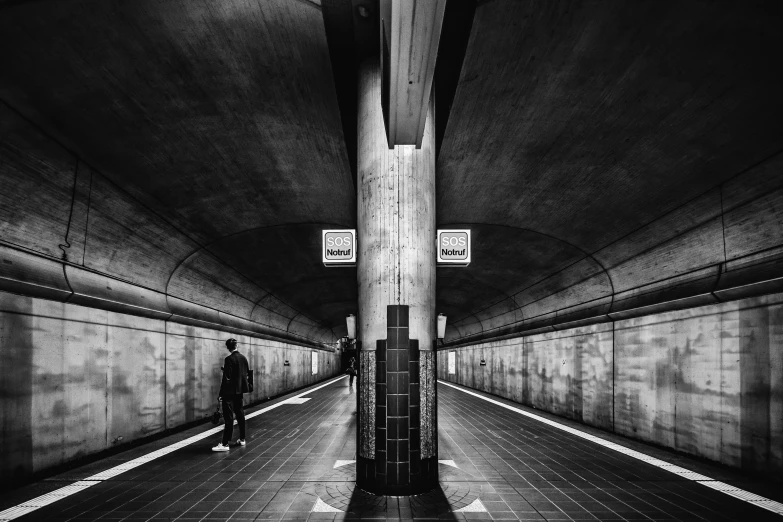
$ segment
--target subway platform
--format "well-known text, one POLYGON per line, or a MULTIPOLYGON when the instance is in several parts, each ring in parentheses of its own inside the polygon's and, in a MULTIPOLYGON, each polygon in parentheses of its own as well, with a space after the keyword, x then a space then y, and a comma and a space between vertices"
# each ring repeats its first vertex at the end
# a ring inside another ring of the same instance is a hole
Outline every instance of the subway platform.
POLYGON ((438 389, 440 487, 430 493, 409 497, 384 497, 368 494, 355 487, 356 431, 356 395, 344 376, 248 409, 248 445, 221 454, 209 451, 219 438, 218 428, 202 425, 30 485, 0 494, 0 521, 100 521, 353 520, 521 520, 748 521, 783 520, 781 485, 754 479, 725 468, 619 437, 488 395, 440 382, 438 389))

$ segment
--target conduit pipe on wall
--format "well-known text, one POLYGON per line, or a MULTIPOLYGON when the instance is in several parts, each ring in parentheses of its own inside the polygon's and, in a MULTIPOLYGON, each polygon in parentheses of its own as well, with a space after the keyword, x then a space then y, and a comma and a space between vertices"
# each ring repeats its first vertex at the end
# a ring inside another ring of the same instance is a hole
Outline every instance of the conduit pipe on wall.
POLYGON ((87 269, 22 249, 0 244, 0 291, 64 302, 121 313, 177 322, 183 324, 223 330, 242 335, 249 335, 332 352, 335 349, 325 344, 243 318, 221 312, 215 309, 142 287, 87 269))
POLYGON ((595 324, 702 306, 751 297, 783 292, 783 277, 776 277, 744 284, 738 284, 748 279, 737 274, 728 279, 725 275, 721 279, 715 281, 716 290, 699 294, 626 309, 615 306, 610 307, 603 305, 585 309, 584 317, 570 321, 574 314, 559 314, 555 312, 529 320, 524 323, 497 330, 492 332, 461 339, 457 342, 445 343, 439 349, 449 349, 481 343, 568 329, 595 324), (622 309, 615 311, 610 311, 616 307, 622 309), (733 282, 737 286, 728 286, 733 282))

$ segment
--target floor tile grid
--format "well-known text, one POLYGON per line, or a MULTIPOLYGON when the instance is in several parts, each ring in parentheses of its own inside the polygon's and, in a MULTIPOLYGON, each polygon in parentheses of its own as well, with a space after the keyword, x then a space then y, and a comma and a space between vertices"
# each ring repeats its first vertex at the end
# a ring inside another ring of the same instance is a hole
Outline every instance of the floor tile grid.
MULTIPOLYGON (((649 509, 660 514, 662 510, 651 502, 672 504, 674 497, 679 501, 672 510, 678 512, 684 511, 687 517, 714 520, 725 520, 723 513, 728 502, 709 494, 707 488, 700 488, 690 481, 667 477, 668 473, 639 461, 611 451, 607 454, 606 449, 577 437, 556 430, 542 423, 535 427, 526 425, 537 422, 495 405, 477 404, 473 408, 467 409, 461 407, 465 401, 465 397, 460 397, 457 403, 449 404, 457 390, 450 393, 440 393, 440 408, 447 408, 451 406, 454 410, 451 418, 457 420, 460 416, 458 411, 465 411, 471 427, 461 424, 465 431, 470 432, 472 426, 474 439, 495 454, 496 461, 507 466, 507 460, 503 455, 507 455, 515 460, 520 461, 518 457, 497 441, 497 437, 492 436, 493 431, 497 436, 498 424, 506 428, 526 419, 524 430, 541 432, 552 431, 552 440, 567 438, 569 447, 561 447, 557 450, 565 455, 577 453, 584 455, 600 454, 602 458, 621 462, 606 469, 610 472, 615 469, 634 470, 615 479, 625 484, 633 484, 633 480, 648 481, 654 476, 670 485, 668 494, 654 494, 654 498, 649 498, 651 493, 650 489, 643 490, 637 486, 632 486, 649 499, 635 496, 634 500, 613 497, 611 507, 617 507, 614 503, 619 502, 643 516, 645 520, 651 519, 638 509, 649 509), (708 513, 701 516, 687 509, 686 504, 708 513), (488 436, 476 436, 476 433, 484 433, 476 426, 483 426, 488 436), (712 510, 711 505, 719 505, 721 511, 712 510), (693 502, 694 496, 702 498, 702 502, 693 502), (647 468, 641 476, 636 470, 647 468), (492 415, 488 417, 488 410, 494 406, 492 415), (480 410, 483 415, 479 418, 476 414, 480 410), (635 502, 636 506, 627 503, 626 501, 635 502)), ((759 513, 760 509, 752 506, 735 504, 730 511, 734 513, 743 512, 752 512, 756 517, 767 518, 768 514, 759 513)), ((517 437, 512 446, 525 454, 527 459, 539 460, 533 455, 519 448, 521 440, 517 437)), ((594 485, 603 497, 607 495, 606 487, 599 484, 594 485)), ((622 513, 616 513, 626 519, 630 519, 624 508, 622 513)), ((516 464, 519 468, 527 466, 522 461, 516 464)), ((664 512, 661 516, 667 520, 670 516, 664 512)), ((570 460, 577 466, 582 467, 580 463, 570 460)), ((511 429, 509 433, 518 431, 511 429)), ((630 492, 622 491, 626 495, 630 492)), ((601 476, 602 481, 607 480, 601 476)), ((566 480, 567 476, 560 479, 566 480)))
MULTIPOLYGON (((493 412, 481 409, 481 419, 460 414, 463 409, 467 410, 464 405, 448 404, 448 400, 443 393, 439 393, 439 410, 440 418, 449 417, 454 424, 453 429, 448 429, 441 425, 440 429, 444 431, 447 437, 451 437, 454 442, 453 446, 463 449, 469 447, 476 449, 477 456, 469 455, 463 451, 463 458, 459 461, 469 460, 485 480, 505 480, 499 476, 488 477, 481 468, 488 468, 493 471, 497 471, 495 465, 488 463, 483 456, 487 452, 499 457, 496 451, 482 440, 475 432, 482 432, 473 425, 473 420, 480 420, 480 425, 491 421, 493 412), (473 432, 472 441, 465 437, 461 437, 461 441, 454 440, 453 431, 465 433, 473 432), (477 458, 487 462, 483 465, 474 462, 477 458), (460 421, 460 416, 467 420, 460 421), (470 423, 471 428, 466 424, 470 423)), ((500 510, 504 514, 513 513, 516 520, 521 514, 524 518, 522 509, 529 507, 536 515, 530 519, 560 519, 565 516, 567 520, 574 520, 550 501, 544 494, 539 494, 550 506, 543 505, 534 494, 521 495, 525 502, 524 506, 509 504, 508 500, 520 498, 520 494, 514 487, 514 493, 508 492, 505 498, 499 494, 497 498, 482 495, 481 500, 494 517, 500 510), (498 500, 502 501, 502 505, 506 509, 499 509, 498 500), (533 502, 539 504, 537 508, 533 502), (556 508, 555 512, 550 508, 556 508)), ((538 492, 537 488, 528 483, 531 488, 538 492)), ((532 472, 540 476, 537 471, 531 468, 532 472)), ((527 480, 520 473, 519 478, 527 480)), ((595 516, 589 518, 596 520, 595 516)), ((618 521, 624 519, 618 517, 618 521)))
MULTIPOLYGON (((504 420, 505 413, 493 410, 493 414, 488 417, 488 411, 484 410, 480 419, 475 414, 478 408, 467 409, 467 421, 474 427, 473 432, 474 437, 478 431, 480 433, 483 431, 490 434, 490 437, 477 437, 475 439, 496 455, 495 464, 490 463, 491 466, 496 466, 501 462, 504 466, 508 466, 510 457, 512 462, 520 458, 508 449, 509 444, 519 450, 519 440, 513 442, 507 438, 503 439, 505 446, 497 440, 497 432, 490 428, 495 427, 504 420), (477 425, 482 426, 483 429, 476 429, 477 425), (476 421, 480 421, 480 423, 476 424, 476 421)), ((639 498, 637 502, 645 503, 647 508, 657 511, 660 516, 666 516, 665 512, 662 512, 648 502, 639 498)), ((725 518, 717 512, 712 512, 705 516, 698 518, 721 519, 725 518)), ((627 508, 623 507, 623 513, 615 513, 620 517, 632 506, 617 498, 616 502, 622 502, 627 508)), ((533 454, 526 452, 526 460, 538 460, 533 454)), ((700 507, 702 510, 706 508, 705 504, 699 504, 693 503, 695 507, 700 507)), ((684 495, 680 500, 686 502, 691 503, 684 495)), ((465 424, 463 419, 463 427, 468 431, 472 431, 465 424)), ((697 516, 693 511, 689 511, 688 516, 697 516)), ((560 499, 553 499, 550 495, 549 500, 562 500, 562 494, 560 499)), ((667 473, 656 469, 652 468, 659 473, 667 473)), ((558 508, 562 507, 562 502, 558 502, 558 508)), ((640 513, 639 510, 634 509, 634 513, 640 513)), ((623 480, 628 480, 628 477, 622 477, 623 480)), ((560 477, 563 481, 567 477, 560 477)), ((521 467, 524 463, 518 462, 521 467)), ((683 508, 681 504, 676 507, 683 508)), ((508 430, 509 435, 513 430, 508 430)), ((456 415, 454 418, 459 419, 456 415)), ((644 517, 648 519, 651 517, 644 517)))
MULTIPOLYGON (((209 483, 212 478, 227 468, 225 459, 221 459, 221 462, 210 465, 205 468, 203 461, 212 457, 226 455, 217 455, 209 453, 203 453, 204 459, 195 462, 187 469, 182 471, 180 475, 188 475, 189 468, 203 468, 206 470, 195 476, 190 475, 191 478, 196 478, 198 484, 209 483), (215 466, 221 466, 217 469, 214 469, 215 466), (211 475, 208 473, 212 471, 211 475)), ((149 467, 153 468, 144 471, 140 471, 134 475, 124 476, 120 482, 114 482, 120 479, 112 479, 111 482, 115 484, 113 489, 122 488, 120 483, 135 480, 143 479, 148 480, 144 475, 153 475, 170 467, 170 463, 165 461, 167 456, 160 461, 155 461, 155 465, 147 464, 145 468, 149 467), (160 470, 155 468, 161 468, 160 470)), ((303 423, 312 416, 309 415, 305 416, 294 409, 302 407, 293 406, 291 409, 283 408, 275 410, 276 415, 274 416, 279 418, 272 419, 272 424, 284 424, 286 421, 291 422, 292 419, 299 417, 303 423)), ((266 460, 270 463, 275 456, 284 455, 289 447, 296 439, 292 439, 287 440, 285 439, 275 440, 272 446, 261 455, 273 450, 277 450, 266 460)), ((326 409, 331 405, 332 409, 340 407, 336 405, 325 396, 321 396, 319 401, 315 402, 309 409, 313 409, 312 406, 322 405, 321 410, 326 409)), ((95 491, 94 497, 106 497, 107 492, 101 492, 95 491)), ((220 486, 212 488, 212 491, 208 491, 200 500, 206 498, 220 486)), ((253 461, 258 459, 253 459, 242 466, 246 468, 253 465, 253 461)), ((180 502, 184 497, 171 498, 172 502, 180 502)), ((225 483, 226 477, 222 477, 217 481, 221 484, 225 483)), ((180 461, 177 457, 172 456, 169 460, 180 461)), ((249 425, 249 433, 252 433, 252 425, 249 425)), ((221 497, 225 499, 225 494, 220 492, 221 497)), ((86 514, 83 512, 77 515, 77 517, 86 514)), ((208 450, 208 448, 201 448, 201 451, 208 450)), ((184 462, 176 462, 181 466, 184 462)), ((316 421, 311 419, 310 424, 316 421)), ((173 478, 169 476, 168 482, 173 478)), ((253 423, 253 418, 248 423, 253 423)), ((159 500, 163 496, 154 499, 159 500)), ((87 498, 85 503, 90 502, 87 498)), ((253 443, 252 438, 249 444, 253 443)), ((347 408, 344 404, 343 409, 347 408)), ((283 463, 277 468, 282 467, 283 463)), ((320 416, 314 419, 320 419, 320 416)), ((137 500, 137 497, 131 500, 137 500)), ((173 492, 168 493, 170 496, 173 492)), ((155 513, 158 514, 163 511, 155 513)), ((263 443, 263 441, 257 441, 263 443)))
MULTIPOLYGON (((127 449, 121 453, 82 466, 26 486, 22 489, 13 490, 7 495, 0 496, 0 512, 21 504, 30 505, 41 505, 46 503, 47 497, 63 498, 67 492, 80 484, 93 486, 101 482, 103 475, 116 476, 115 468, 131 465, 136 461, 142 459, 146 460, 152 455, 167 449, 174 445, 187 444, 188 440, 196 437, 201 438, 205 433, 204 426, 202 425, 151 442, 142 446, 127 449), (30 497, 31 492, 35 492, 35 498, 30 497), (95 475, 100 478, 94 480, 95 475)), ((250 410, 256 414, 275 407, 288 400, 286 395, 255 407, 250 410)), ((315 385, 309 390, 294 393, 306 394, 320 387, 315 385)), ((124 474, 128 473, 132 470, 125 470, 124 474)))
MULTIPOLYGON (((259 459, 266 458, 270 459, 280 454, 285 448, 275 447, 285 440, 278 441, 267 437, 278 431, 274 428, 253 429, 251 419, 249 426, 249 434, 250 453, 256 452, 260 449, 265 450, 259 455, 253 459, 254 465, 259 459), (270 440, 274 442, 269 448, 265 446, 270 440), (275 452, 267 456, 267 449, 275 452), (259 439, 259 434, 268 436, 259 439)), ((141 469, 134 474, 124 475, 129 478, 145 477, 152 480, 159 470, 170 470, 169 460, 178 460, 173 457, 168 460, 162 459, 148 465, 145 469, 141 469)), ((273 423, 278 424, 289 421, 297 413, 294 411, 282 409, 275 412, 273 423)), ((204 474, 214 470, 214 466, 223 466, 223 470, 230 466, 233 459, 224 459, 219 462, 204 468, 204 474)), ((192 478, 191 468, 180 469, 180 474, 192 478)), ((191 467, 203 466, 203 462, 194 462, 191 467)), ((215 455, 205 453, 203 459, 209 459, 215 455)), ((167 480, 175 479, 178 475, 168 476, 167 480)), ((248 461, 247 465, 252 464, 248 461)))
MULTIPOLYGON (((655 474, 669 478, 668 474, 653 467, 647 470, 637 467, 627 469, 627 462, 622 461, 619 454, 581 439, 569 440, 567 446, 562 446, 559 442, 561 434, 552 429, 548 429, 543 425, 536 427, 515 428, 512 422, 516 420, 510 412, 506 413, 500 412, 493 420, 501 425, 493 425, 493 429, 488 430, 492 438, 501 440, 513 436, 522 441, 526 446, 535 447, 539 446, 549 449, 547 444, 553 442, 559 446, 559 451, 573 454, 572 465, 575 459, 579 459, 579 454, 590 455, 601 454, 604 460, 602 469, 613 475, 615 479, 624 479, 629 480, 646 478, 645 474, 655 474)), ((558 472, 557 467, 550 464, 550 462, 556 462, 546 452, 539 450, 539 457, 535 460, 542 469, 558 472)), ((530 467, 527 462, 520 462, 522 466, 530 467)), ((593 471, 581 466, 587 473, 593 471)), ((560 478, 566 478, 559 472, 560 478)), ((569 470, 574 468, 570 465, 569 470)))
MULTIPOLYGON (((501 494, 486 496, 482 495, 481 499, 494 517, 505 516, 513 514, 532 519, 542 519, 547 513, 543 510, 537 508, 526 500, 520 503, 521 498, 519 493, 513 487, 505 486, 511 488, 504 491, 506 499, 501 494)), ((462 449, 469 447, 475 448, 478 446, 458 433, 466 431, 465 423, 460 421, 459 411, 464 410, 464 414, 475 406, 482 406, 472 404, 468 406, 461 404, 453 403, 449 405, 445 405, 446 397, 439 397, 439 413, 442 412, 440 419, 448 418, 452 424, 451 428, 441 424, 442 435, 446 438, 452 438, 452 444, 442 444, 441 451, 446 447, 454 447, 462 449), (461 440, 455 440, 456 436, 461 440)), ((486 480, 493 481, 503 481, 504 477, 497 474, 497 464, 493 464, 483 457, 484 450, 488 446, 484 445, 476 453, 485 464, 476 464, 475 458, 462 451, 461 462, 473 462, 473 467, 480 476, 486 480), (486 475, 488 470, 492 472, 492 476, 486 475)), ((488 423, 487 411, 480 408, 475 411, 481 411, 481 423, 488 423)), ((480 442, 481 437, 477 437, 474 430, 474 440, 480 442)), ((558 515, 564 515, 563 510, 558 510, 558 515)), ((531 472, 538 474, 532 467, 531 472)), ((549 517, 553 518, 553 514, 549 512, 549 517)), ((496 487, 499 484, 492 482, 496 487)), ((486 429, 488 433, 493 430, 486 429)), ((509 465, 508 469, 513 471, 509 465)))
MULTIPOLYGON (((217 492, 216 490, 219 486, 215 483, 212 490, 197 492, 197 496, 190 495, 190 500, 194 501, 209 499, 213 498, 209 496, 214 492, 217 493, 215 501, 225 501, 227 495, 223 492, 217 492)), ((230 466, 230 463, 222 462, 219 467, 214 466, 209 466, 202 476, 206 477, 208 483, 210 478, 214 478, 219 474, 224 474, 226 469, 230 466)), ((171 506, 183 500, 184 497, 178 496, 176 492, 171 492, 166 495, 157 497, 153 502, 158 503, 162 501, 168 495, 171 504, 159 506, 164 510, 168 510, 171 506)), ((165 511, 158 511, 155 513, 148 513, 154 516, 164 513, 167 515, 175 514, 165 511)), ((231 476, 224 476, 217 482, 221 484, 226 480, 231 480, 231 476)), ((285 452, 288 445, 281 445, 277 452, 285 452)), ((148 509, 155 506, 146 506, 148 509)), ((186 490, 185 496, 189 495, 186 490)), ((214 506, 218 507, 219 503, 214 506)))
MULTIPOLYGON (((327 449, 337 440, 337 433, 333 430, 321 430, 317 428, 305 438, 309 428, 316 424, 320 429, 324 419, 333 416, 340 410, 346 412, 351 406, 341 401, 334 401, 331 394, 321 393, 313 406, 318 406, 318 409, 312 407, 291 412, 288 419, 279 419, 280 425, 298 418, 301 422, 294 429, 300 431, 285 444, 281 444, 274 456, 265 463, 273 462, 275 457, 281 455, 285 457, 273 474, 271 479, 294 458, 304 446, 320 432, 321 439, 329 438, 327 449), (303 425, 309 420, 308 426, 303 425), (284 456, 287 451, 288 457, 284 456)), ((293 487, 293 483, 291 488, 283 485, 269 502, 287 502, 282 498, 294 490, 298 493, 299 488, 293 487)), ((252 469, 255 459, 245 463, 243 467, 237 471, 235 476, 247 469, 252 469)), ((234 513, 241 511, 251 500, 252 496, 248 496, 237 508, 234 513)), ((304 465, 304 460, 300 460, 297 466, 297 470, 304 465)), ((287 480, 295 474, 295 469, 283 480, 287 480)), ((315 502, 315 497, 308 504, 307 509, 315 502)), ((211 513, 218 511, 219 507, 207 514, 207 518, 211 513)), ((281 480, 284 477, 277 475, 281 480)))
MULTIPOLYGON (((716 503, 717 496, 707 489, 698 487, 695 483, 672 477, 669 473, 654 466, 643 465, 630 465, 622 460, 627 458, 623 455, 599 446, 596 452, 603 455, 602 460, 614 459, 614 461, 604 467, 613 470, 627 470, 620 474, 620 479, 627 481, 630 486, 640 480, 656 480, 655 484, 666 485, 668 490, 658 494, 656 498, 650 498, 649 489, 662 489, 655 485, 648 485, 645 494, 648 502, 653 501, 657 504, 661 498, 665 498, 679 508, 686 508, 690 506, 701 510, 716 503), (696 497, 700 502, 692 501, 696 497)), ((574 444, 559 449, 561 454, 588 454, 594 445, 588 441, 578 438, 574 444)), ((714 518, 721 518, 727 507, 725 503, 717 502, 722 505, 721 512, 715 511, 707 517, 714 518)), ((748 511, 748 505, 735 505, 737 511, 748 511)), ((638 501, 643 499, 630 498, 629 500, 638 501)), ((514 416, 513 411, 508 414, 514 416)), ((628 495, 627 490, 622 493, 628 495)), ((605 479, 612 477, 601 477, 605 479)))
MULTIPOLYGON (((106 520, 132 522, 151 520, 326 520, 355 518, 410 519, 416 516, 456 520, 504 519, 519 520, 702 520, 710 515, 698 503, 693 511, 669 511, 669 517, 658 517, 654 503, 665 504, 660 498, 683 500, 682 482, 698 489, 698 485, 682 479, 663 481, 659 477, 669 474, 656 468, 650 474, 639 468, 626 472, 612 453, 605 455, 591 450, 594 444, 581 438, 579 445, 570 444, 575 437, 493 404, 496 415, 488 414, 487 403, 476 397, 471 401, 453 400, 441 392, 440 423, 441 459, 453 458, 470 475, 455 473, 455 469, 442 466, 442 485, 448 502, 440 513, 397 500, 379 510, 364 511, 354 500, 353 478, 349 471, 332 470, 335 460, 351 460, 355 451, 355 399, 343 384, 313 396, 311 403, 321 402, 321 407, 310 410, 298 405, 278 409, 276 415, 264 416, 266 428, 249 428, 254 437, 244 449, 233 450, 227 455, 208 452, 212 442, 179 450, 156 466, 149 463, 140 468, 148 473, 134 473, 133 480, 111 479, 73 497, 83 517, 74 510, 57 520, 106 520), (484 502, 490 513, 453 513, 453 500, 465 497, 465 485, 484 502), (360 509, 354 513, 310 513, 318 497, 344 509, 360 509), (539 504, 545 507, 559 506, 557 511, 535 508, 539 504), (455 497, 453 484, 462 488, 455 497), (85 511, 84 506, 91 504, 95 509, 85 511), (171 468, 184 470, 173 475, 171 468)), ((739 502, 704 487, 718 508, 736 521, 749 519, 729 508, 729 502, 739 502)), ((638 468, 639 461, 622 455, 631 461, 638 468)))
MULTIPOLYGON (((563 518, 557 515, 551 510, 556 509, 570 519, 596 519, 580 504, 586 500, 594 503, 590 507, 596 512, 596 507, 604 508, 600 519, 607 519, 611 517, 618 520, 627 520, 624 516, 610 506, 596 498, 586 495, 579 499, 569 492, 557 487, 558 483, 569 482, 568 478, 560 476, 557 480, 544 479, 550 487, 546 488, 529 484, 527 488, 521 489, 526 500, 534 502, 532 505, 546 518, 563 518)), ((511 464, 520 459, 518 452, 506 452, 507 448, 494 441, 487 443, 480 436, 475 439, 481 442, 485 448, 494 453, 499 459, 503 459, 503 452, 510 453, 513 460, 504 460, 506 465, 511 464)), ((529 452, 524 452, 526 461, 534 460, 540 463, 535 453, 529 452)), ((519 449, 517 443, 504 438, 504 441, 519 449)), ((530 468, 533 473, 542 476, 535 470, 530 468)), ((520 468, 524 465, 520 460, 520 468)), ((520 477, 527 479, 520 473, 520 477)), ((651 519, 645 515, 644 519, 651 519)))

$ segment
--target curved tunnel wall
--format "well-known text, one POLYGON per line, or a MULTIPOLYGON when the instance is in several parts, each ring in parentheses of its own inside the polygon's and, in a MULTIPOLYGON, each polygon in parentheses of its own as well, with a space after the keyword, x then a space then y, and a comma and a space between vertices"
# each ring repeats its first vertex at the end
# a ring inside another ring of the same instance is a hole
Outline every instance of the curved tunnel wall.
POLYGON ((541 232, 484 224, 453 224, 475 229, 474 263, 481 263, 480 255, 492 258, 483 262, 498 272, 494 280, 471 280, 468 268, 463 276, 452 269, 439 269, 439 310, 450 316, 445 341, 454 344, 472 344, 493 338, 565 329, 582 325, 710 304, 783 290, 783 153, 778 153, 633 232, 595 251, 587 251, 541 232), (468 316, 451 312, 463 308, 461 293, 468 289, 478 297, 494 286, 495 297, 468 316), (482 234, 491 237, 485 253, 481 251, 482 234), (546 253, 552 257, 543 267, 540 260, 546 253))
POLYGON ((0 103, 0 350, 0 485, 18 484, 40 473, 101 451, 205 418, 214 411, 226 338, 236 337, 256 373, 256 390, 245 397, 250 403, 331 377, 340 371, 339 353, 332 348, 337 336, 224 264, 215 254, 193 240, 0 103), (312 353, 319 354, 319 373, 311 374, 312 353))
POLYGON ((772 477, 783 478, 783 293, 532 335, 441 350, 438 359, 438 378, 493 394, 613 432, 772 477), (449 351, 455 351, 456 374, 448 373, 449 351))
POLYGON ((308 318, 233 269, 205 247, 146 207, 0 102, 0 227, 0 290, 141 316, 221 329, 322 348, 331 349, 337 338, 331 330, 308 318))
POLYGON ((18 484, 39 473, 86 456, 208 417, 214 411, 220 383, 222 362, 226 354, 224 339, 234 335, 255 373, 256 390, 244 396, 247 404, 314 383, 340 373, 339 352, 329 352, 246 335, 228 334, 224 331, 70 304, 0 292, 0 348, 3 354, 0 369, 0 440, 4 449, 0 454, 0 486, 18 484), (318 373, 312 375, 311 366, 314 352, 318 354, 318 373))

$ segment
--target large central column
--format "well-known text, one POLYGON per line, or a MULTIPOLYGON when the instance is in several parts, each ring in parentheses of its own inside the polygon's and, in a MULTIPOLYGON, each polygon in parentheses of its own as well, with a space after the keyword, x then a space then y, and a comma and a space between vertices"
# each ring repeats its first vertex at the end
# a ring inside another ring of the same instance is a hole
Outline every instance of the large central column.
POLYGON ((378 61, 369 59, 360 66, 358 97, 358 331, 360 351, 357 483, 363 489, 380 494, 403 495, 426 491, 437 485, 437 434, 435 408, 435 365, 433 343, 436 336, 435 291, 436 242, 435 217, 435 161, 434 108, 430 101, 421 149, 411 145, 388 147, 381 102, 381 72, 378 61))

